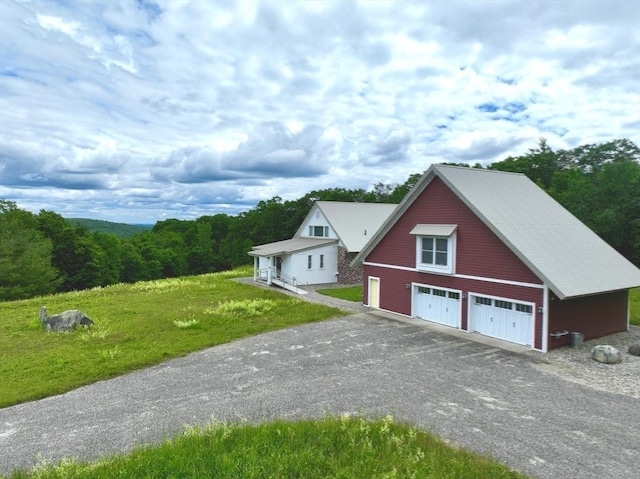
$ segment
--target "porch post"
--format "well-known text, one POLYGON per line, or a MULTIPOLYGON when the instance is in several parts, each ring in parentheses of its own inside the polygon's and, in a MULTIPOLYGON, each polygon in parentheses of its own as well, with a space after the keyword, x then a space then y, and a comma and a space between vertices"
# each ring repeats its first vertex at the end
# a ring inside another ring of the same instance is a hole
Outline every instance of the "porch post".
POLYGON ((259 258, 260 257, 254 256, 254 272, 253 277, 254 275, 254 281, 257 281, 259 278, 259 258))
POLYGON ((272 274, 271 257, 268 257, 267 279, 267 285, 271 285, 272 283, 272 274))

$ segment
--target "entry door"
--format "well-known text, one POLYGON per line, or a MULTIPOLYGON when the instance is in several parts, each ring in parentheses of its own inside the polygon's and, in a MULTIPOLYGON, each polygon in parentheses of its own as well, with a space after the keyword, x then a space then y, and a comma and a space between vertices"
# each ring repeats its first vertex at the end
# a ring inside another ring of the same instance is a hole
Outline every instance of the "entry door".
POLYGON ((276 258, 275 256, 276 275, 279 279, 281 277, 282 271, 282 257, 278 256, 276 258))
POLYGON ((379 278, 369 277, 369 283, 368 287, 369 297, 369 306, 372 308, 379 309, 379 278))
POLYGON ((416 317, 448 326, 455 327, 459 327, 460 309, 460 293, 456 291, 446 290, 428 286, 422 286, 414 285, 413 304, 413 315, 416 317))
POLYGON ((472 330, 488 336, 520 344, 531 346, 533 341, 533 306, 530 304, 473 295, 471 300, 470 317, 472 330))

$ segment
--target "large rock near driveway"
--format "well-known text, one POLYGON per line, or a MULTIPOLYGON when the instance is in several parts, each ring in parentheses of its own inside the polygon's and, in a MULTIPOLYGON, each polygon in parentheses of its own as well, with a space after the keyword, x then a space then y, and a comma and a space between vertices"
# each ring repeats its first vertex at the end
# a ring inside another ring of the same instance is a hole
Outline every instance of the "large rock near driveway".
POLYGON ((592 359, 602 363, 609 364, 616 364, 621 362, 622 360, 621 356, 618 350, 612 346, 608 345, 596 345, 591 350, 592 359))
POLYGON ((628 349, 628 353, 635 356, 640 356, 640 343, 636 343, 631 345, 630 345, 628 349))

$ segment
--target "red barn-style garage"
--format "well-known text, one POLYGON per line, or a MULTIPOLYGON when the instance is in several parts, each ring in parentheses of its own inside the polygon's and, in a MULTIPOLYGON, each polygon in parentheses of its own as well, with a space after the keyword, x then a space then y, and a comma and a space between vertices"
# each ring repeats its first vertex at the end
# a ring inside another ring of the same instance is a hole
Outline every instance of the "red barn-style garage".
POLYGON ((364 275, 363 303, 371 307, 437 323, 469 332, 474 332, 544 351, 569 344, 571 332, 581 333, 586 340, 628 330, 629 289, 640 285, 640 271, 524 175, 489 170, 439 165, 432 165, 355 259, 353 264, 362 262, 364 275))

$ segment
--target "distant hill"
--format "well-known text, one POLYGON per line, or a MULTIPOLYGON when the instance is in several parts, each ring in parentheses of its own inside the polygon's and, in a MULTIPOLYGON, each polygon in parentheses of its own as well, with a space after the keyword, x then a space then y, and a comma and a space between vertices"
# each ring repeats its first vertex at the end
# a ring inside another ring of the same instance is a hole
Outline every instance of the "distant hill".
POLYGON ((83 226, 90 232, 97 231, 103 233, 110 234, 122 238, 129 238, 139 233, 150 230, 154 225, 136 225, 120 223, 116 223, 107 221, 82 218, 65 218, 69 224, 83 226))

